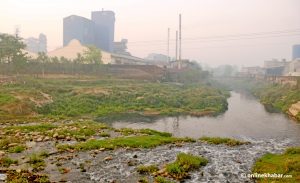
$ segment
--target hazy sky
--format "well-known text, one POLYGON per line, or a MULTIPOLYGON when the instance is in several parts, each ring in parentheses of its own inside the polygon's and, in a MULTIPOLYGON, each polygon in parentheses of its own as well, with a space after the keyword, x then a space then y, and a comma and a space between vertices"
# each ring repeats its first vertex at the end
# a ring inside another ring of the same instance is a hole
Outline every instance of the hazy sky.
POLYGON ((264 60, 275 58, 291 58, 291 46, 300 42, 300 0, 87 0, 1 0, 0 13, 0 33, 13 33, 15 26, 20 26, 21 36, 25 38, 32 36, 37 37, 39 33, 46 33, 48 40, 48 51, 62 46, 63 18, 72 14, 90 18, 90 12, 103 9, 115 11, 116 16, 115 41, 126 37, 129 41, 129 51, 136 56, 143 57, 152 52, 166 54, 167 46, 167 27, 171 28, 171 36, 170 55, 175 56, 175 31, 178 27, 178 14, 182 13, 182 54, 183 58, 195 59, 213 65, 229 64, 244 65, 262 65, 264 60), (263 38, 257 39, 257 34, 251 34, 265 32, 271 33, 259 35, 263 38), (244 36, 236 37, 241 34, 250 34, 250 36, 244 36), (278 31, 284 31, 278 35, 278 31), (235 35, 229 38, 228 35, 235 35))

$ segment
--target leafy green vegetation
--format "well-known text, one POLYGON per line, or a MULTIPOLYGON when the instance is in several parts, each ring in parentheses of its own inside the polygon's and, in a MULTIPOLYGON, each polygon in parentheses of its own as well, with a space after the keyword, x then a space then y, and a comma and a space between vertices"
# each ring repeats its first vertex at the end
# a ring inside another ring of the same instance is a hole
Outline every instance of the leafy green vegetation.
MULTIPOLYGON (((260 99, 261 103, 265 105, 268 110, 276 111, 280 111, 286 113, 288 113, 288 109, 292 106, 290 105, 297 103, 300 99, 300 89, 299 87, 300 85, 296 86, 285 85, 279 84, 270 83, 265 81, 257 81, 253 79, 229 79, 227 80, 225 79, 221 81, 221 82, 226 85, 230 88, 238 90, 243 89, 241 90, 246 90, 252 93, 258 98, 260 99)), ((295 118, 299 121, 300 121, 300 112, 295 118)))
POLYGON ((181 180, 187 177, 188 176, 188 172, 199 168, 202 166, 205 166, 208 162, 208 160, 202 157, 195 156, 190 154, 180 153, 179 153, 175 162, 171 163, 166 165, 166 172, 167 172, 169 176, 178 180, 181 180))
POLYGON ((0 93, 0 105, 4 105, 15 101, 16 100, 12 95, 8 94, 0 93))
POLYGON ((16 160, 14 160, 8 157, 0 157, 0 167, 8 167, 13 164, 18 164, 18 161, 16 160))
POLYGON ((63 150, 71 149, 80 150, 87 150, 98 149, 102 148, 109 149, 122 148, 120 147, 127 148, 125 147, 134 148, 152 148, 157 146, 171 143, 182 142, 193 142, 193 139, 187 138, 163 137, 165 136, 151 136, 147 135, 147 136, 143 135, 145 136, 139 136, 121 137, 113 138, 102 140, 90 140, 83 142, 78 143, 74 145, 58 145, 58 149, 63 150))
POLYGON ((281 111, 285 112, 289 109, 291 105, 300 101, 300 93, 298 88, 296 87, 292 87, 274 84, 275 85, 265 85, 254 89, 254 94, 258 96, 260 98, 261 102, 265 104, 269 104, 276 108, 281 110, 281 111))
MULTIPOLYGON (((1 108, 4 104, 0 103, 0 111, 7 116, 8 114, 13 113, 14 109, 20 109, 19 113, 28 115, 34 112, 45 116, 86 117, 94 117, 113 116, 116 114, 140 114, 145 116, 170 115, 176 115, 180 114, 200 116, 205 115, 216 115, 223 112, 227 109, 227 102, 228 92, 216 88, 205 84, 187 84, 181 85, 169 83, 158 83, 142 81, 109 79, 103 80, 86 80, 84 81, 68 79, 39 79, 25 78, 24 81, 17 82, 13 84, 4 85, 0 89, 0 93, 7 93, 6 98, 10 95, 18 98, 10 108, 1 108)), ((6 101, 11 99, 4 99, 6 101)))
POLYGON ((282 154, 269 154, 271 153, 266 154, 262 157, 257 160, 252 170, 253 173, 258 173, 262 174, 264 173, 268 173, 272 174, 273 173, 287 175, 292 175, 292 178, 265 178, 257 179, 258 181, 263 183, 266 182, 270 182, 279 183, 283 182, 290 183, 299 182, 300 180, 300 147, 292 147, 294 148, 289 148, 282 154))
POLYGON ((19 153, 23 152, 26 148, 26 146, 24 145, 16 145, 18 146, 10 147, 8 150, 8 152, 11 153, 19 153))
POLYGON ((30 125, 18 126, 14 126, 6 127, 5 129, 9 132, 13 132, 17 130, 25 133, 34 132, 42 132, 40 133, 46 132, 55 128, 57 128, 57 126, 49 123, 43 123, 45 124, 30 125))
POLYGON ((220 144, 224 144, 230 146, 235 146, 247 144, 250 142, 244 142, 237 140, 228 138, 214 137, 201 137, 200 140, 206 142, 210 144, 216 144, 216 145, 220 144))
POLYGON ((150 174, 155 172, 159 170, 159 168, 155 165, 149 165, 147 166, 145 165, 141 165, 137 167, 137 172, 141 174, 150 174))

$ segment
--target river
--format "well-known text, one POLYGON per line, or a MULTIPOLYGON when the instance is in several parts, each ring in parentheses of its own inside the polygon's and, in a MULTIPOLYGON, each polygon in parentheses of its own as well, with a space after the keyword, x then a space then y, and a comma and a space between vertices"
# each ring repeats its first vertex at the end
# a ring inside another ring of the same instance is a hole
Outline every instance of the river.
POLYGON ((268 112, 262 104, 254 97, 244 92, 231 92, 231 96, 228 100, 228 110, 223 114, 216 117, 200 117, 200 118, 188 116, 172 117, 168 117, 150 120, 150 118, 130 119, 114 121, 111 125, 117 128, 148 128, 156 130, 170 132, 177 136, 186 136, 196 138, 203 136, 216 136, 238 138, 252 142, 246 145, 231 147, 224 145, 212 145, 198 141, 194 143, 187 143, 182 146, 166 145, 151 149, 141 149, 137 151, 122 149, 115 151, 113 155, 115 157, 108 164, 100 166, 98 162, 93 162, 90 174, 90 179, 99 182, 106 182, 116 180, 120 180, 120 182, 137 182, 136 166, 128 166, 126 162, 132 161, 133 153, 136 157, 135 160, 144 165, 156 164, 161 167, 165 164, 176 159, 176 155, 181 152, 189 153, 207 158, 209 162, 207 165, 199 170, 191 172, 191 178, 185 182, 195 183, 218 182, 230 182, 234 183, 247 182, 254 182, 254 180, 243 176, 247 173, 251 173, 252 166, 256 159, 267 153, 281 153, 288 147, 300 144, 300 124, 288 118, 285 114, 268 112))
POLYGON ((243 92, 238 92, 232 91, 229 99, 228 97, 228 110, 223 114, 216 117, 194 117, 190 116, 168 117, 160 118, 145 122, 145 121, 134 120, 134 123, 130 120, 121 120, 112 122, 112 126, 118 128, 132 128, 137 129, 144 128, 148 128, 161 131, 169 132, 176 136, 197 138, 203 136, 209 136, 228 137, 242 139, 249 139, 261 140, 268 139, 285 140, 289 139, 295 143, 300 142, 300 124, 290 119, 284 113, 274 113, 268 112, 262 104, 254 97, 250 94, 243 92))

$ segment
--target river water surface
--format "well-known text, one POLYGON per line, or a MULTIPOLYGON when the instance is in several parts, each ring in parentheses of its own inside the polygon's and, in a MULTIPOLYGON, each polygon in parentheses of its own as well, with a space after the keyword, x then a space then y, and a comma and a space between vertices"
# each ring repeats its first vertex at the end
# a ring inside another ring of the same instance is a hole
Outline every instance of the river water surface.
POLYGON ((169 132, 176 136, 184 137, 186 136, 196 138, 203 136, 211 136, 228 137, 244 139, 249 139, 262 140, 266 139, 289 140, 293 141, 295 143, 300 143, 300 124, 288 118, 285 114, 268 112, 265 108, 256 98, 249 94, 241 92, 231 92, 231 96, 228 100, 228 110, 223 114, 216 117, 193 117, 189 116, 169 117, 161 118, 146 122, 140 121, 121 120, 112 122, 112 126, 118 128, 123 128, 123 127, 136 129, 143 128, 148 128, 161 131, 169 132))
POLYGON ((213 145, 198 141, 194 143, 187 143, 181 146, 167 145, 149 149, 141 149, 137 151, 132 150, 120 149, 116 151, 112 154, 113 158, 109 163, 96 162, 104 158, 98 158, 91 160, 92 164, 91 168, 88 172, 91 182, 111 182, 115 180, 121 182, 136 183, 139 176, 136 171, 136 166, 128 166, 127 162, 134 160, 139 164, 148 165, 155 164, 162 168, 166 164, 175 160, 178 153, 182 152, 189 153, 207 158, 209 162, 206 166, 198 170, 191 172, 191 178, 184 181, 191 183, 205 183, 209 182, 232 183, 251 183, 255 181, 242 175, 250 173, 254 163, 258 158, 267 153, 282 153, 286 148, 300 144, 300 124, 290 119, 285 115, 281 113, 272 113, 267 111, 263 105, 258 102, 255 98, 248 94, 235 92, 231 92, 231 96, 228 100, 228 110, 223 114, 216 117, 202 117, 198 118, 189 116, 169 117, 151 120, 147 118, 119 120, 112 123, 112 127, 121 128, 125 127, 132 128, 148 128, 156 130, 170 132, 177 136, 186 136, 196 138, 203 136, 216 136, 237 138, 249 141, 249 144, 234 147, 230 147, 225 145, 213 145))

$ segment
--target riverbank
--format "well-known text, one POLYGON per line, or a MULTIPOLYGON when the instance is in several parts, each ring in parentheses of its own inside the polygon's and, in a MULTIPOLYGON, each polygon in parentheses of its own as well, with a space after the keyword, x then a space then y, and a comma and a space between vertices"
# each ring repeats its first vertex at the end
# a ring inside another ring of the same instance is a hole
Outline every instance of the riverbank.
POLYGON ((300 108, 298 102, 300 102, 300 90, 299 86, 294 86, 271 83, 266 81, 260 80, 255 80, 252 78, 247 79, 245 78, 230 78, 226 79, 218 79, 229 88, 234 89, 238 91, 241 90, 245 90, 251 93, 258 98, 263 105, 272 110, 277 110, 282 112, 288 115, 296 121, 300 122, 300 108))
POLYGON ((190 84, 168 83, 150 82, 146 81, 126 80, 111 79, 99 80, 88 79, 84 80, 66 79, 38 79, 29 78, 21 79, 13 83, 8 83, 1 85, 0 94, 0 114, 2 119, 15 118, 19 116, 27 116, 66 117, 83 117, 93 119, 99 117, 113 116, 121 114, 135 114, 149 116, 162 116, 177 115, 181 114, 186 115, 200 116, 207 115, 217 115, 227 110, 227 103, 226 99, 230 96, 228 92, 202 83, 190 84))

